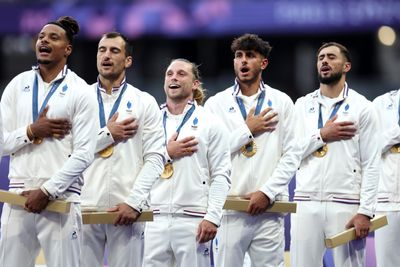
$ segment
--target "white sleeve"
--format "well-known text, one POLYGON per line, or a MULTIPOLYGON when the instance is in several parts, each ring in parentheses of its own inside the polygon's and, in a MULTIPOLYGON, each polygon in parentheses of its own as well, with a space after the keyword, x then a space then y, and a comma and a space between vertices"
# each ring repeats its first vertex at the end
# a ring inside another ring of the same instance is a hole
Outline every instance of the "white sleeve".
POLYGON ((0 111, 0 161, 3 154, 4 139, 3 132, 3 127, 1 113, 1 108, 0 111))
POLYGON ((261 191, 268 196, 271 202, 274 202, 277 195, 285 191, 290 181, 291 180, 300 164, 302 154, 300 150, 296 145, 295 132, 295 127, 294 129, 295 121, 294 106, 292 101, 288 99, 284 110, 284 114, 279 114, 279 123, 283 123, 282 155, 274 171, 267 181, 260 190, 261 191))
POLYGON ((162 123, 162 117, 155 99, 151 96, 151 102, 146 105, 146 112, 144 112, 143 127, 143 145, 144 165, 137 177, 134 185, 129 195, 125 201, 125 203, 140 212, 147 204, 149 193, 155 181, 158 179, 162 172, 164 167, 164 149, 163 147, 165 138, 162 123))
POLYGON ((72 128, 71 132, 72 136, 73 148, 71 155, 59 171, 43 184, 43 187, 48 191, 50 195, 57 198, 59 196, 73 183, 90 164, 94 158, 94 152, 96 144, 96 138, 98 126, 97 120, 93 120, 98 114, 97 110, 98 108, 94 96, 90 95, 90 88, 74 88, 78 90, 83 90, 88 89, 84 93, 75 99, 76 103, 74 106, 74 114, 72 120, 72 128))
POLYGON ((299 150, 302 156, 302 159, 304 159, 311 155, 314 152, 326 144, 322 139, 320 133, 319 129, 310 132, 307 128, 307 124, 305 120, 306 116, 304 113, 305 97, 302 97, 297 100, 295 104, 295 123, 294 121, 296 136, 295 134, 296 142, 296 150, 299 150))
MULTIPOLYGON (((239 127, 235 129, 228 129, 229 131, 229 141, 231 154, 235 153, 240 150, 241 147, 249 143, 253 140, 254 140, 254 137, 250 130, 247 126, 245 122, 243 122, 243 124, 239 127)), ((224 120, 224 114, 221 114, 221 111, 218 109, 219 107, 218 103, 215 98, 210 98, 205 104, 204 108, 220 118, 223 124, 224 120)))
POLYGON ((97 153, 111 145, 115 142, 111 133, 107 127, 106 125, 105 127, 101 128, 98 133, 97 136, 97 142, 96 146, 95 153, 97 153))
POLYGON ((360 206, 358 210, 358 213, 373 217, 374 213, 379 177, 379 172, 381 156, 381 151, 379 143, 378 122, 377 115, 371 102, 360 115, 359 129, 359 142, 360 156, 362 171, 362 176, 360 198, 360 206))
POLYGON ((3 155, 9 155, 19 150, 27 145, 33 143, 29 139, 27 135, 27 129, 28 125, 16 129, 17 122, 16 115, 19 112, 16 110, 17 104, 16 106, 17 100, 15 94, 16 84, 18 76, 7 85, 3 93, 1 103, 1 110, 3 126, 3 155))
POLYGON ((400 127, 398 123, 391 123, 390 125, 383 123, 388 119, 385 117, 385 113, 383 109, 382 99, 383 95, 374 100, 373 103, 379 119, 378 121, 379 125, 379 131, 381 135, 380 141, 381 147, 381 152, 382 154, 388 151, 392 146, 400 143, 400 127))
POLYGON ((229 133, 221 125, 220 119, 210 130, 208 153, 208 163, 211 182, 209 190, 207 213, 204 218, 219 227, 222 216, 223 207, 229 190, 231 185, 230 175, 231 173, 231 162, 229 145, 228 140, 224 137, 229 133))

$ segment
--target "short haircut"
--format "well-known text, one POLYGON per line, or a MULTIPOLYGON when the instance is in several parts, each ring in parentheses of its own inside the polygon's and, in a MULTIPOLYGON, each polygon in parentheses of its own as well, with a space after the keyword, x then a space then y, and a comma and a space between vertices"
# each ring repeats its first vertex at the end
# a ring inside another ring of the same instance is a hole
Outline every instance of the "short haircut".
POLYGON ((262 40, 259 36, 255 34, 251 34, 247 33, 233 40, 232 44, 231 45, 231 49, 234 54, 238 50, 250 51, 252 50, 257 52, 261 54, 264 58, 268 58, 270 53, 272 49, 272 47, 269 43, 269 42, 262 40))
POLYGON ((133 54, 133 48, 132 44, 131 44, 126 36, 121 33, 113 31, 114 32, 108 32, 104 34, 103 34, 102 38, 115 38, 120 37, 124 40, 125 46, 125 53, 126 57, 134 55, 133 54))
POLYGON ((341 54, 345 57, 347 61, 351 63, 351 56, 349 50, 343 45, 336 42, 326 42, 325 44, 324 42, 318 50, 316 56, 318 57, 319 54, 322 49, 332 46, 338 47, 340 51, 341 54))

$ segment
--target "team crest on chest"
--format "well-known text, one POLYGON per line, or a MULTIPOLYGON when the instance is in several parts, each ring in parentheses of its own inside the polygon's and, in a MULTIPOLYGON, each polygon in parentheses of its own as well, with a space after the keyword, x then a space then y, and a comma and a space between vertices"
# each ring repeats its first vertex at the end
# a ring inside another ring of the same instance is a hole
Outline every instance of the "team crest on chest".
POLYGON ((132 113, 132 106, 133 106, 132 102, 128 100, 126 104, 126 109, 127 107, 126 112, 128 113, 132 113))
POLYGON ((197 129, 198 127, 198 119, 196 116, 193 120, 191 127, 193 129, 197 129))
POLYGON ((61 89, 60 93, 58 94, 61 96, 65 96, 68 89, 68 87, 66 83, 61 89))
POLYGON ((350 112, 349 111, 350 106, 351 105, 347 104, 346 105, 344 108, 343 114, 346 115, 350 112))

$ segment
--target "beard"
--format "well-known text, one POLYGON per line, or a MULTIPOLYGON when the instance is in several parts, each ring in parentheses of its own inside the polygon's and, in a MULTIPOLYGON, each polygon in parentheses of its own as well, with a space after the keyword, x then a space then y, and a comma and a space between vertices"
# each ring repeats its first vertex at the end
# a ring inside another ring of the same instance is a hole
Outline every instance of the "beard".
POLYGON ((336 73, 334 73, 330 76, 324 77, 323 78, 319 72, 318 75, 318 79, 321 84, 327 84, 325 85, 336 84, 341 79, 342 75, 342 73, 338 72, 336 73))
POLYGON ((43 60, 39 59, 36 61, 40 64, 47 65, 51 63, 51 61, 49 60, 43 60))

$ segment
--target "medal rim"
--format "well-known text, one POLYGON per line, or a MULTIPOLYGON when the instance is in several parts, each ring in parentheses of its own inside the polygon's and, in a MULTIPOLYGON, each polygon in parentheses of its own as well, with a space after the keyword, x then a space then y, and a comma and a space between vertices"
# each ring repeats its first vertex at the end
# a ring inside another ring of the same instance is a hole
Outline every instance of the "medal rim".
POLYGON ((395 145, 391 147, 390 150, 392 153, 400 153, 400 144, 399 146, 395 145))
POLYGON ((316 151, 314 152, 313 153, 314 156, 320 158, 324 157, 326 155, 328 151, 328 147, 329 146, 325 145, 323 146, 316 151))
POLYGON ((251 157, 255 155, 257 151, 257 146, 255 142, 255 141, 252 140, 252 141, 241 147, 240 150, 243 155, 247 157, 251 157), (252 150, 250 151, 249 152, 246 148, 247 145, 251 145, 252 146, 252 150))
POLYGON ((164 167, 163 171, 160 176, 163 179, 167 179, 171 178, 174 172, 173 165, 172 163, 168 163, 164 165, 164 167))
POLYGON ((106 158, 110 157, 113 153, 113 149, 114 151, 113 145, 111 145, 107 147, 99 152, 99 154, 102 158, 106 158))

